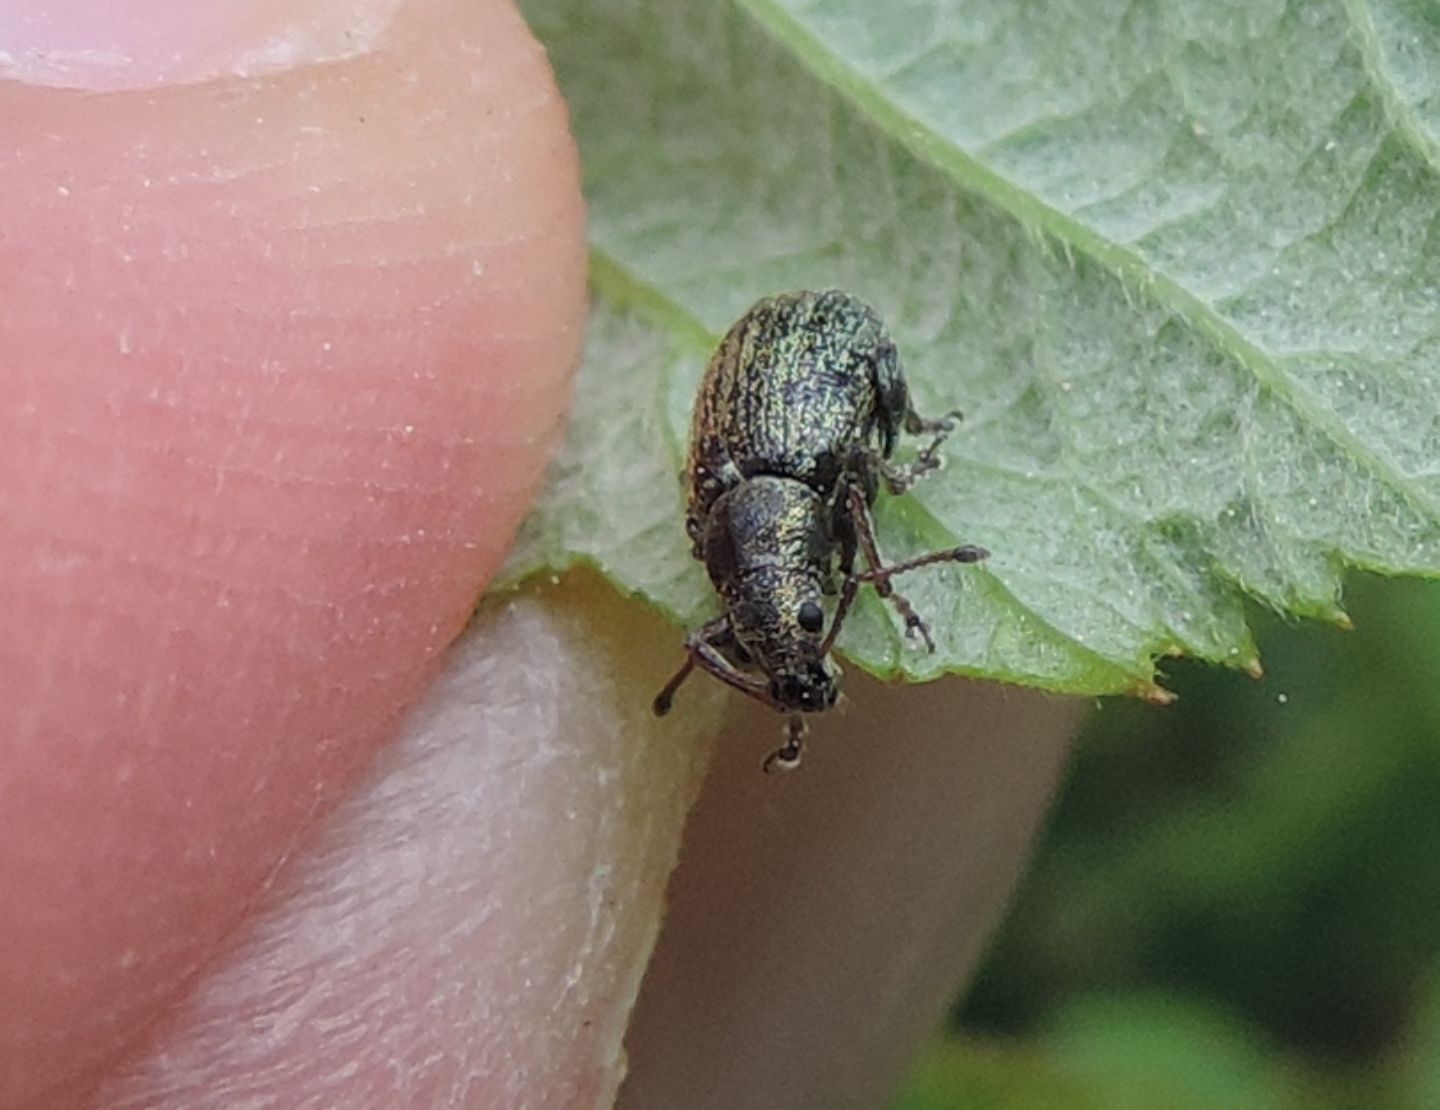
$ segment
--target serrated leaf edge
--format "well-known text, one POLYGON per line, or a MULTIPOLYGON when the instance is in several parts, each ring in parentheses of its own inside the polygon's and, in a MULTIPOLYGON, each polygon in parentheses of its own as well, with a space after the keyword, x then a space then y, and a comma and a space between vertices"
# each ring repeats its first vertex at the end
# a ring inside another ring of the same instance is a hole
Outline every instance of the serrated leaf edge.
MULTIPOLYGON (((708 358, 722 338, 657 288, 592 244, 590 251, 590 278, 592 293, 603 297, 618 309, 630 312, 658 327, 684 346, 693 347, 700 358, 708 358)), ((1070 645, 1097 669, 1115 673, 1123 678, 1112 689, 1152 698, 1160 692, 1153 680, 1153 659, 1170 643, 1163 634, 1143 639, 1141 662, 1111 658, 1056 626, 1023 602, 981 564, 972 572, 986 574, 995 590, 1016 610, 1058 640, 1070 645)), ((912 499, 902 510, 921 533, 938 537, 935 546, 952 545, 960 541, 926 506, 912 499)), ((871 662, 847 656, 857 666, 876 677, 890 678, 911 672, 896 660, 903 657, 904 641, 892 620, 885 623, 893 643, 890 662, 871 662)), ((940 669, 944 673, 1034 685, 1030 677, 977 667, 949 666, 940 669)), ((1045 687, 1061 693, 1097 694, 1095 686, 1071 689, 1062 684, 1045 687)), ((684 454, 684 446, 671 440, 670 447, 678 465, 684 454)), ((663 376, 658 386, 663 395, 672 384, 663 376)), ((587 561, 572 554, 567 566, 587 561)), ((587 562, 603 575, 607 572, 592 559, 587 562)))

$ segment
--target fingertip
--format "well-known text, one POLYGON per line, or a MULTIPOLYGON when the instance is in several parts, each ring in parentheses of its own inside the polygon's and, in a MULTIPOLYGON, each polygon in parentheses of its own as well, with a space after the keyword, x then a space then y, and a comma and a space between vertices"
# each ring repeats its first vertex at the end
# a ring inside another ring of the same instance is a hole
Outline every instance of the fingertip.
MULTIPOLYGON (((0 320, 7 367, 0 385, 0 672, 15 695, 0 703, 0 1006, 0 1103, 9 1104, 97 1064, 127 1041, 201 964, 314 814, 324 809, 418 695, 506 548, 561 426, 584 317, 584 237, 574 149, 545 59, 511 5, 421 0, 396 6, 382 36, 349 57, 96 93, 10 82, 0 87, 0 173, 7 256, 0 320)), ((247 27, 261 44, 293 25, 294 9, 276 4, 247 27)))

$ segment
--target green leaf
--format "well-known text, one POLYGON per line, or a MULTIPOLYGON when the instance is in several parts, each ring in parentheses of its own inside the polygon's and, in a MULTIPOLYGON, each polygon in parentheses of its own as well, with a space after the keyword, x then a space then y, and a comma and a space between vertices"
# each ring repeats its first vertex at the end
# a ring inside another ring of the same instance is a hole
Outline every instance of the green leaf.
POLYGON ((1179 651, 1237 666, 1255 666, 1243 599, 1336 622, 1344 567, 1433 575, 1440 571, 1440 285, 1440 15, 1420 0, 743 0, 530 0, 525 9, 550 51, 575 118, 592 217, 594 321, 568 443, 506 578, 584 561, 688 623, 715 603, 685 548, 678 486, 688 405, 710 350, 728 324, 759 296, 790 287, 844 287, 872 302, 892 325, 921 411, 963 408, 968 420, 946 446, 946 469, 880 507, 880 535, 888 556, 974 541, 994 553, 985 565, 914 573, 903 587, 937 632, 933 657, 905 645, 892 612, 868 597, 841 639, 844 653, 877 674, 965 672, 1074 692, 1151 691, 1155 656, 1179 651))
POLYGON ((1179 1084, 1134 1077, 1127 1073, 1097 1074, 1098 1069, 1084 1069, 1054 1058, 1042 1044, 955 1040, 932 1049, 925 1056, 894 1105, 894 1110, 1093 1110, 1153 1110, 1156 1106, 1174 1110, 1213 1110, 1213 1105, 1193 1097, 1179 1084))

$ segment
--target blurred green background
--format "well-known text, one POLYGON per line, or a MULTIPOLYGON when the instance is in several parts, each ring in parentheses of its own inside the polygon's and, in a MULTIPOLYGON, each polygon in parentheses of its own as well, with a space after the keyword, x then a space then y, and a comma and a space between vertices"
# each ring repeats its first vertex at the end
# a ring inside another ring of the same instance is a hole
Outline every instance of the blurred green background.
POLYGON ((896 1105, 902 1110, 1057 1107, 1438 1108, 1440 1096, 1440 583, 1355 578, 1345 601, 1356 628, 1349 631, 1255 615, 1265 679, 1177 661, 1166 669, 1180 701, 1168 710, 1108 699, 1092 712, 1047 832, 978 977, 956 1008, 949 1034, 923 1059, 896 1105))

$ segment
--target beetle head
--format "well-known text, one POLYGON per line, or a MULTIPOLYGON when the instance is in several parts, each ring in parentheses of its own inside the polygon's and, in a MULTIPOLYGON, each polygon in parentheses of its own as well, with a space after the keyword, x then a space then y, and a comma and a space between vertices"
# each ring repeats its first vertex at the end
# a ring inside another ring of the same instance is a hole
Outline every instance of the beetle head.
POLYGON ((748 479, 716 500, 706 524, 704 558, 713 584, 725 600, 730 628, 747 664, 756 667, 769 679, 771 696, 782 709, 816 713, 832 706, 836 699, 835 670, 821 655, 826 625, 822 586, 830 572, 835 545, 823 500, 806 484, 790 479, 763 475, 748 479))
POLYGON ((825 637, 825 616, 820 579, 808 569, 768 567, 741 577, 732 583, 730 619, 735 636, 755 664, 770 678, 770 694, 782 709, 803 712, 819 712, 834 706, 837 697, 836 668, 820 654, 825 637))

